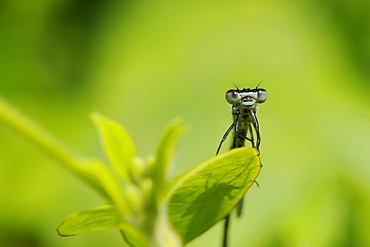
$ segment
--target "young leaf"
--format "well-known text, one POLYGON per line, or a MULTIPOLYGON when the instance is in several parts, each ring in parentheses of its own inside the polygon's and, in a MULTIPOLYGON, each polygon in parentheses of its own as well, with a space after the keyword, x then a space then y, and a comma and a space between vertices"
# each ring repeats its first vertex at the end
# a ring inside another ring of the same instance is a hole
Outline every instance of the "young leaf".
POLYGON ((57 230, 59 235, 64 237, 76 235, 83 232, 104 230, 107 229, 119 229, 123 226, 122 218, 116 208, 109 204, 97 207, 90 210, 77 213, 71 215, 64 219, 62 223, 58 226, 57 230))
POLYGON ((113 203, 117 208, 122 215, 128 215, 132 213, 135 209, 133 207, 131 198, 127 191, 124 191, 117 177, 112 174, 111 170, 105 165, 99 161, 94 159, 89 159, 91 160, 86 160, 86 166, 80 166, 80 170, 82 167, 81 173, 83 172, 85 177, 92 177, 104 190, 108 197, 109 201, 113 203))
MULTIPOLYGON (((78 161, 80 162, 72 163, 68 168, 74 173, 82 180, 98 191, 103 195, 110 201, 122 201, 122 199, 118 197, 121 195, 121 189, 114 179, 114 177, 110 170, 103 164, 99 161, 95 159, 85 159, 78 161)), ((123 204, 123 202, 116 202, 116 204, 123 204)))
POLYGON ((124 229, 125 233, 129 233, 131 244, 132 242, 136 243, 132 246, 148 246, 145 242, 145 236, 130 224, 124 221, 118 211, 113 205, 107 204, 85 211, 73 214, 64 219, 62 223, 58 226, 57 231, 60 236, 67 237, 76 235, 84 232, 105 230, 108 229, 116 229, 120 230, 124 229))
POLYGON ((260 171, 260 159, 255 149, 247 148, 242 148, 233 149, 210 159, 192 169, 182 176, 171 190, 172 195, 169 201, 168 210, 170 220, 175 230, 182 239, 184 245, 207 230, 216 223, 222 219, 234 208, 254 182, 260 171))
POLYGON ((137 152, 135 147, 131 139, 128 134, 122 126, 114 121, 98 113, 92 113, 91 118, 99 131, 105 151, 111 163, 115 169, 125 181, 132 182, 130 167, 132 164, 132 160, 137 156, 137 152))
POLYGON ((168 170, 173 160, 179 137, 183 133, 184 129, 180 127, 181 119, 175 119, 167 128, 163 134, 161 138, 157 149, 155 161, 152 166, 151 170, 154 183, 154 192, 157 199, 157 203, 159 204, 163 198, 165 194, 166 190, 163 185, 167 183, 167 176, 168 170))

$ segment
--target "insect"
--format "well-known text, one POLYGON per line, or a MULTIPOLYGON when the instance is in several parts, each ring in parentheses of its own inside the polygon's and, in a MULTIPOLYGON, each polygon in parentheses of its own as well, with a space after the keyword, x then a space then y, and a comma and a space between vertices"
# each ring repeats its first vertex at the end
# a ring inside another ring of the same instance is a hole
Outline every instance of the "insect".
MULTIPOLYGON (((249 141, 253 147, 259 152, 259 147, 261 142, 261 138, 259 129, 259 125, 256 114, 257 110, 257 105, 266 101, 267 97, 267 93, 266 89, 258 88, 259 84, 255 89, 232 89, 227 91, 225 96, 228 103, 232 104, 232 110, 233 122, 224 135, 218 147, 216 154, 216 156, 219 152, 223 143, 226 139, 232 130, 234 130, 232 144, 230 148, 231 149, 245 146, 245 141, 249 141)), ((225 219, 223 243, 223 247, 227 247, 228 228, 230 215, 229 213, 225 219)), ((238 217, 241 215, 242 211, 243 199, 238 204, 236 210, 238 217)))

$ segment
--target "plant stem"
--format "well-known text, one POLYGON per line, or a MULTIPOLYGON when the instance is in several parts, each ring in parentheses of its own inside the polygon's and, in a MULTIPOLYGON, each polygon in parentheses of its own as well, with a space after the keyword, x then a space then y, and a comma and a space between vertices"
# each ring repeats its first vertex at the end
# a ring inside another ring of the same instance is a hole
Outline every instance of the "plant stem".
POLYGON ((221 246, 226 247, 228 246, 228 232, 229 224, 230 214, 229 214, 225 217, 224 230, 223 241, 223 245, 221 246))
POLYGON ((15 108, 5 101, 0 97, 0 121, 4 123, 10 127, 15 131, 30 141, 41 149, 54 159, 60 162, 65 165, 68 169, 75 170, 76 166, 80 163, 79 158, 75 155, 62 144, 45 131, 33 121, 24 115, 15 108))

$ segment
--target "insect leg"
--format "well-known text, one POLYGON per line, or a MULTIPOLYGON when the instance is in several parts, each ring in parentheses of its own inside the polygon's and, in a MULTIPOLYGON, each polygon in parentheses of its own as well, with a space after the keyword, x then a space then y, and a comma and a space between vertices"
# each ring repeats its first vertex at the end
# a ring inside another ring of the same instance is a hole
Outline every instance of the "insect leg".
POLYGON ((254 111, 252 109, 251 114, 252 118, 253 116, 253 125, 256 133, 257 139, 256 148, 259 152, 259 147, 261 142, 261 138, 259 130, 259 125, 258 120, 254 111))
POLYGON ((237 124, 239 118, 239 114, 238 114, 235 120, 228 129, 222 138, 222 139, 217 149, 216 154, 216 155, 218 154, 223 142, 224 142, 231 131, 232 130, 233 130, 236 125, 236 122, 237 124))

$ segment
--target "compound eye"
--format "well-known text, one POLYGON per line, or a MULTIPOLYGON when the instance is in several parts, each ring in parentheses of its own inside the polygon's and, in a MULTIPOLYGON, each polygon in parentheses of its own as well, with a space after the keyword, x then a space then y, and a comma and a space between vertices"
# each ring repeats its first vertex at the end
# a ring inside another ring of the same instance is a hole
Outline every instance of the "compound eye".
POLYGON ((257 89, 257 97, 256 102, 258 103, 262 103, 266 101, 267 97, 267 91, 264 89, 261 88, 257 89))
POLYGON ((227 102, 233 105, 240 103, 241 98, 240 94, 238 90, 228 90, 226 93, 225 97, 226 97, 227 102))

